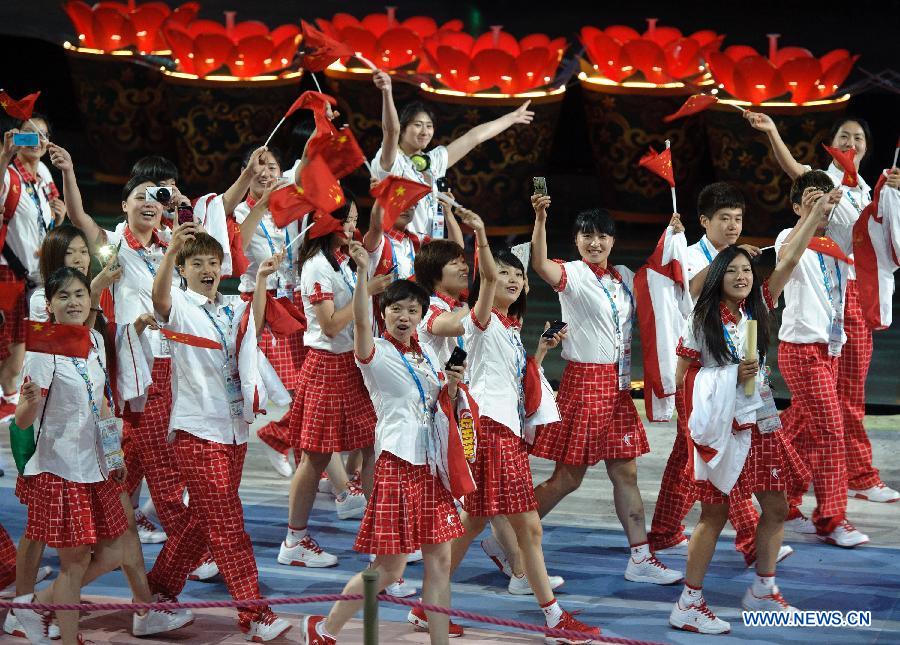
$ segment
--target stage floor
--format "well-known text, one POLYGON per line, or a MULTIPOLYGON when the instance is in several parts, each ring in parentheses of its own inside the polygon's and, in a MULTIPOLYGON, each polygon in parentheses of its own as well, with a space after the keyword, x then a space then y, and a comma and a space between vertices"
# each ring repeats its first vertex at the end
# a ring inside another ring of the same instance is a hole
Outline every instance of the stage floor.
MULTIPOLYGON (((872 539, 870 544, 852 551, 819 543, 814 537, 786 532, 785 543, 793 546, 796 553, 779 566, 778 584, 789 602, 803 610, 871 610, 873 626, 867 629, 833 628, 747 628, 741 624, 739 602, 753 575, 734 548, 730 525, 724 532, 705 583, 705 594, 711 607, 733 626, 731 634, 714 640, 718 643, 853 643, 900 642, 900 545, 897 530, 900 504, 876 504, 851 499, 848 517, 872 539)), ((712 639, 670 629, 666 619, 681 586, 663 587, 626 582, 623 577, 628 547, 614 512, 610 485, 602 465, 588 472, 583 486, 544 520, 544 551, 550 571, 567 579, 558 596, 565 608, 580 611, 583 621, 601 626, 605 635, 659 642, 701 643, 712 639)), ((254 436, 251 442, 241 490, 249 533, 253 541, 264 595, 276 598, 339 593, 346 579, 366 565, 366 558, 350 550, 359 521, 337 521, 332 498, 320 493, 312 518, 313 533, 325 549, 341 557, 338 567, 327 569, 291 568, 277 564, 275 557, 285 530, 288 481, 274 473, 254 436)), ((453 581, 453 607, 530 623, 541 623, 541 615, 532 597, 512 596, 506 590, 506 580, 475 543, 453 581)), ((639 460, 639 480, 649 526, 661 476, 674 434, 674 423, 657 425, 647 429, 653 451, 639 460)), ((173 642, 214 644, 245 642, 234 630, 233 614, 227 610, 198 610, 196 623, 165 640, 139 639, 142 643, 173 642)), ((876 459, 886 483, 900 486, 900 466, 893 457, 900 449, 900 417, 867 417, 876 459)), ((0 438, 7 476, 0 478, 0 521, 17 540, 23 530, 24 510, 13 495, 14 479, 6 431, 0 438)), ((96 642, 125 643, 140 642, 129 635, 130 617, 122 614, 98 613, 81 621, 87 636, 96 642)), ((385 603, 381 604, 381 643, 427 643, 426 634, 415 634, 405 622, 406 609, 385 603)), ((462 620, 467 629, 466 643, 541 643, 539 635, 491 631, 462 620)), ((121 573, 107 574, 85 590, 91 600, 131 598, 121 573)), ((229 598, 220 577, 208 583, 188 582, 181 600, 217 600, 229 598)), ((300 637, 298 622, 302 613, 327 611, 326 604, 279 607, 296 626, 280 642, 297 642, 300 637)), ((341 643, 362 643, 361 625, 354 622, 342 636, 341 643)), ((544 479, 551 471, 551 463, 535 459, 532 464, 536 482, 544 479)), ((420 587, 423 567, 418 563, 407 567, 406 579, 420 587)), ((161 547, 144 545, 148 569, 161 547)), ((684 570, 685 557, 664 557, 667 565, 684 570)), ((699 510, 695 507, 686 523, 689 529, 695 524, 699 510)), ((808 494, 803 509, 810 514, 815 502, 808 494)), ((52 550, 45 563, 57 565, 52 550)), ((25 642, 17 639, 0 637, 0 642, 25 642)))

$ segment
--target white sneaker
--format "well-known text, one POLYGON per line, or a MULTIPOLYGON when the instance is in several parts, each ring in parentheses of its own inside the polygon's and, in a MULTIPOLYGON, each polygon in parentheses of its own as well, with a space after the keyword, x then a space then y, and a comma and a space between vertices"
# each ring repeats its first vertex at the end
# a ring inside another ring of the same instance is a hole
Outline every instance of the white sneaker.
POLYGON ((769 611, 791 613, 796 613, 799 611, 794 607, 789 605, 780 593, 778 587, 774 586, 771 594, 760 597, 753 594, 752 586, 746 590, 741 604, 743 609, 749 611, 769 611))
MULTIPOLYGON (((38 569, 35 580, 35 584, 42 582, 53 573, 53 568, 49 566, 43 566, 38 569)), ((0 591, 0 600, 7 600, 15 597, 15 582, 12 583, 0 591)), ((9 615, 12 612, 8 612, 9 615)))
MULTIPOLYGON (((508 593, 515 595, 534 595, 526 574, 524 574, 520 577, 511 575, 508 585, 508 593)), ((551 590, 555 590, 564 584, 564 579, 560 576, 548 576, 548 580, 550 584, 551 590)))
POLYGON ((264 442, 260 442, 264 452, 273 468, 277 473, 283 477, 288 478, 292 477, 294 471, 287 454, 282 453, 276 450, 264 442))
MULTIPOLYGON (((19 638, 28 638, 19 621, 12 611, 8 611, 3 626, 3 631, 7 634, 19 638)), ((55 623, 51 623, 48 628, 48 635, 51 640, 58 640, 60 637, 59 627, 55 623)))
POLYGON ((869 542, 869 537, 862 533, 851 524, 848 520, 844 519, 840 523, 829 535, 816 535, 819 539, 827 543, 845 548, 852 548, 869 542))
MULTIPOLYGON (((50 640, 49 629, 52 623, 52 612, 47 612, 39 613, 38 611, 27 609, 16 609, 15 616, 18 620, 21 627, 32 645, 50 645, 50 640)), ((15 597, 14 602, 21 603, 35 602, 33 593, 15 597)))
POLYGON ((815 524, 807 517, 799 512, 799 516, 795 518, 786 520, 784 523, 784 528, 793 532, 803 534, 816 534, 815 524))
POLYGON ((625 579, 634 582, 649 583, 663 585, 668 585, 676 583, 682 580, 684 576, 681 571, 675 570, 669 568, 656 558, 656 556, 652 554, 638 563, 630 556, 624 575, 625 579))
MULTIPOLYGON (((776 560, 776 563, 779 563, 794 553, 794 549, 788 545, 782 545, 779 549, 776 560)), ((748 568, 752 568, 755 564, 756 560, 755 556, 747 565, 748 568)))
POLYGON ((285 619, 279 617, 270 609, 266 609, 253 619, 248 622, 242 629, 245 633, 245 640, 253 642, 266 642, 274 639, 282 635, 291 629, 292 625, 285 619))
POLYGON ((679 598, 672 610, 669 619, 670 625, 678 629, 705 634, 721 634, 730 632, 730 624, 718 618, 708 607, 704 599, 692 604, 685 608, 681 606, 679 598))
POLYGON ((484 552, 494 563, 505 576, 513 578, 513 571, 505 552, 500 544, 492 534, 481 542, 481 547, 484 552))
POLYGON ((153 609, 143 615, 133 614, 132 635, 138 637, 173 631, 193 623, 194 617, 191 611, 187 609, 153 609))
POLYGON ((686 557, 688 554, 689 537, 684 537, 681 541, 669 547, 662 549, 658 549, 654 551, 654 555, 665 555, 682 556, 686 557))
POLYGON ((323 472, 320 478, 317 488, 318 492, 333 495, 335 494, 335 490, 333 485, 328 477, 326 473, 323 472))
POLYGON ((411 553, 407 554, 407 564, 417 563, 422 561, 423 557, 421 549, 417 549, 417 550, 411 553))
POLYGON ((348 488, 341 492, 335 499, 337 515, 339 519, 353 519, 363 517, 367 501, 363 491, 359 488, 352 484, 348 484, 348 488))
POLYGON ((167 535, 164 531, 160 529, 149 520, 139 508, 134 509, 135 521, 140 542, 144 544, 157 544, 167 541, 167 535))
POLYGON ((338 557, 323 551, 312 537, 308 535, 295 545, 290 547, 284 542, 282 542, 277 560, 280 564, 316 568, 331 567, 337 565, 338 557))
POLYGON ((418 590, 415 586, 406 582, 403 578, 400 578, 396 581, 388 585, 385 589, 385 593, 397 598, 404 598, 412 596, 416 594, 418 590))
POLYGON ((875 486, 867 489, 848 489, 848 496, 852 498, 865 500, 873 502, 890 503, 897 502, 900 498, 900 492, 887 486, 882 482, 875 486))
POLYGON ((219 569, 216 563, 211 556, 208 556, 206 560, 203 562, 194 570, 189 574, 188 579, 194 581, 205 581, 211 579, 219 573, 219 569))

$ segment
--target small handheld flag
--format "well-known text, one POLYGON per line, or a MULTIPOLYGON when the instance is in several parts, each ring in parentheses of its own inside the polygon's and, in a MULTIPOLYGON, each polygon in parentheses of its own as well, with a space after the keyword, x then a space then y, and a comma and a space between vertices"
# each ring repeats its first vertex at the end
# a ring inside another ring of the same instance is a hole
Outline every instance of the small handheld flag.
POLYGON ((9 116, 22 121, 30 120, 32 116, 36 100, 40 97, 40 92, 36 92, 28 95, 19 100, 13 99, 9 94, 4 91, 0 90, 0 105, 9 116))
POLYGON ((716 96, 708 94, 696 94, 689 97, 685 102, 675 113, 665 116, 662 120, 667 123, 704 111, 719 101, 716 96))
POLYGON ((221 343, 207 338, 180 332, 176 332, 162 327, 161 332, 166 339, 175 342, 201 348, 216 349, 222 349, 221 343))
POLYGON ((639 160, 639 166, 644 168, 666 180, 671 189, 673 212, 678 212, 677 208, 675 192, 675 182, 674 173, 671 156, 671 144, 670 140, 666 140, 666 149, 661 153, 657 153, 653 147, 639 160))
POLYGON ((399 215, 413 206, 423 197, 431 192, 431 187, 427 185, 394 175, 390 175, 370 189, 370 193, 384 210, 383 219, 383 227, 386 231, 391 229, 399 215))
POLYGON ((26 334, 25 343, 27 351, 67 356, 86 359, 93 345, 90 336, 90 329, 82 325, 59 324, 46 322, 28 320, 26 326, 26 334))
POLYGON ((855 165, 855 161, 856 150, 853 148, 843 151, 837 148, 826 145, 823 142, 823 147, 827 150, 834 160, 837 166, 843 170, 844 174, 842 178, 841 184, 850 187, 855 187, 859 184, 858 177, 858 172, 855 165))

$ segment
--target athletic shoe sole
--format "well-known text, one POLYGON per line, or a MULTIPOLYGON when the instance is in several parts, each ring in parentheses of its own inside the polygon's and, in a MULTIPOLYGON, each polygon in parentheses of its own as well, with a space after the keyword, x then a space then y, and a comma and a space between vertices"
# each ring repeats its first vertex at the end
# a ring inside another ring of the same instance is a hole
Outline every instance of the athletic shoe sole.
POLYGON ((641 583, 647 583, 656 584, 662 586, 667 586, 679 583, 684 579, 683 576, 670 582, 662 582, 659 578, 630 574, 626 572, 624 575, 625 579, 632 582, 641 583))
POLYGON ((823 542, 832 545, 837 546, 841 548, 850 549, 869 543, 869 539, 864 540, 857 543, 848 545, 844 544, 840 544, 832 538, 825 536, 821 536, 817 535, 816 537, 823 542))
POLYGON ((856 499, 873 502, 874 503, 884 503, 888 504, 893 503, 900 502, 900 498, 896 498, 887 500, 877 500, 871 499, 867 496, 860 493, 856 493, 850 496, 851 499, 856 499))
POLYGON ((730 633, 730 629, 723 631, 703 630, 693 625, 685 623, 679 624, 670 618, 669 623, 673 628, 689 632, 715 635, 722 634, 726 634, 730 633))

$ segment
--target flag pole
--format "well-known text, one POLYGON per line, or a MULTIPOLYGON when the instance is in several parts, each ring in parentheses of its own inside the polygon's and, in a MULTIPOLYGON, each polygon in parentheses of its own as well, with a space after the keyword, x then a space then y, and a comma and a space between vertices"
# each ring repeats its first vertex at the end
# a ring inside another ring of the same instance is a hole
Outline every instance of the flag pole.
POLYGON ((892 169, 897 167, 898 159, 898 154, 900 154, 900 145, 899 145, 895 148, 895 152, 892 165, 892 169))
POLYGON ((282 117, 273 130, 265 142, 263 147, 268 147, 268 145, 281 125, 284 123, 286 117, 282 117))
POLYGON ((294 245, 298 240, 302 239, 305 234, 309 231, 315 223, 315 220, 300 231, 297 236, 290 241, 284 248, 283 251, 286 251, 294 245))
POLYGON ((318 91, 322 94, 322 89, 316 76, 314 72, 310 72, 310 74, 318 91))
MULTIPOLYGON (((675 186, 671 186, 671 195, 672 201, 673 213, 678 213, 677 207, 675 186)), ((665 141, 666 149, 671 149, 671 141, 668 139, 665 141)), ((673 182, 674 180, 674 165, 672 170, 673 182)))

